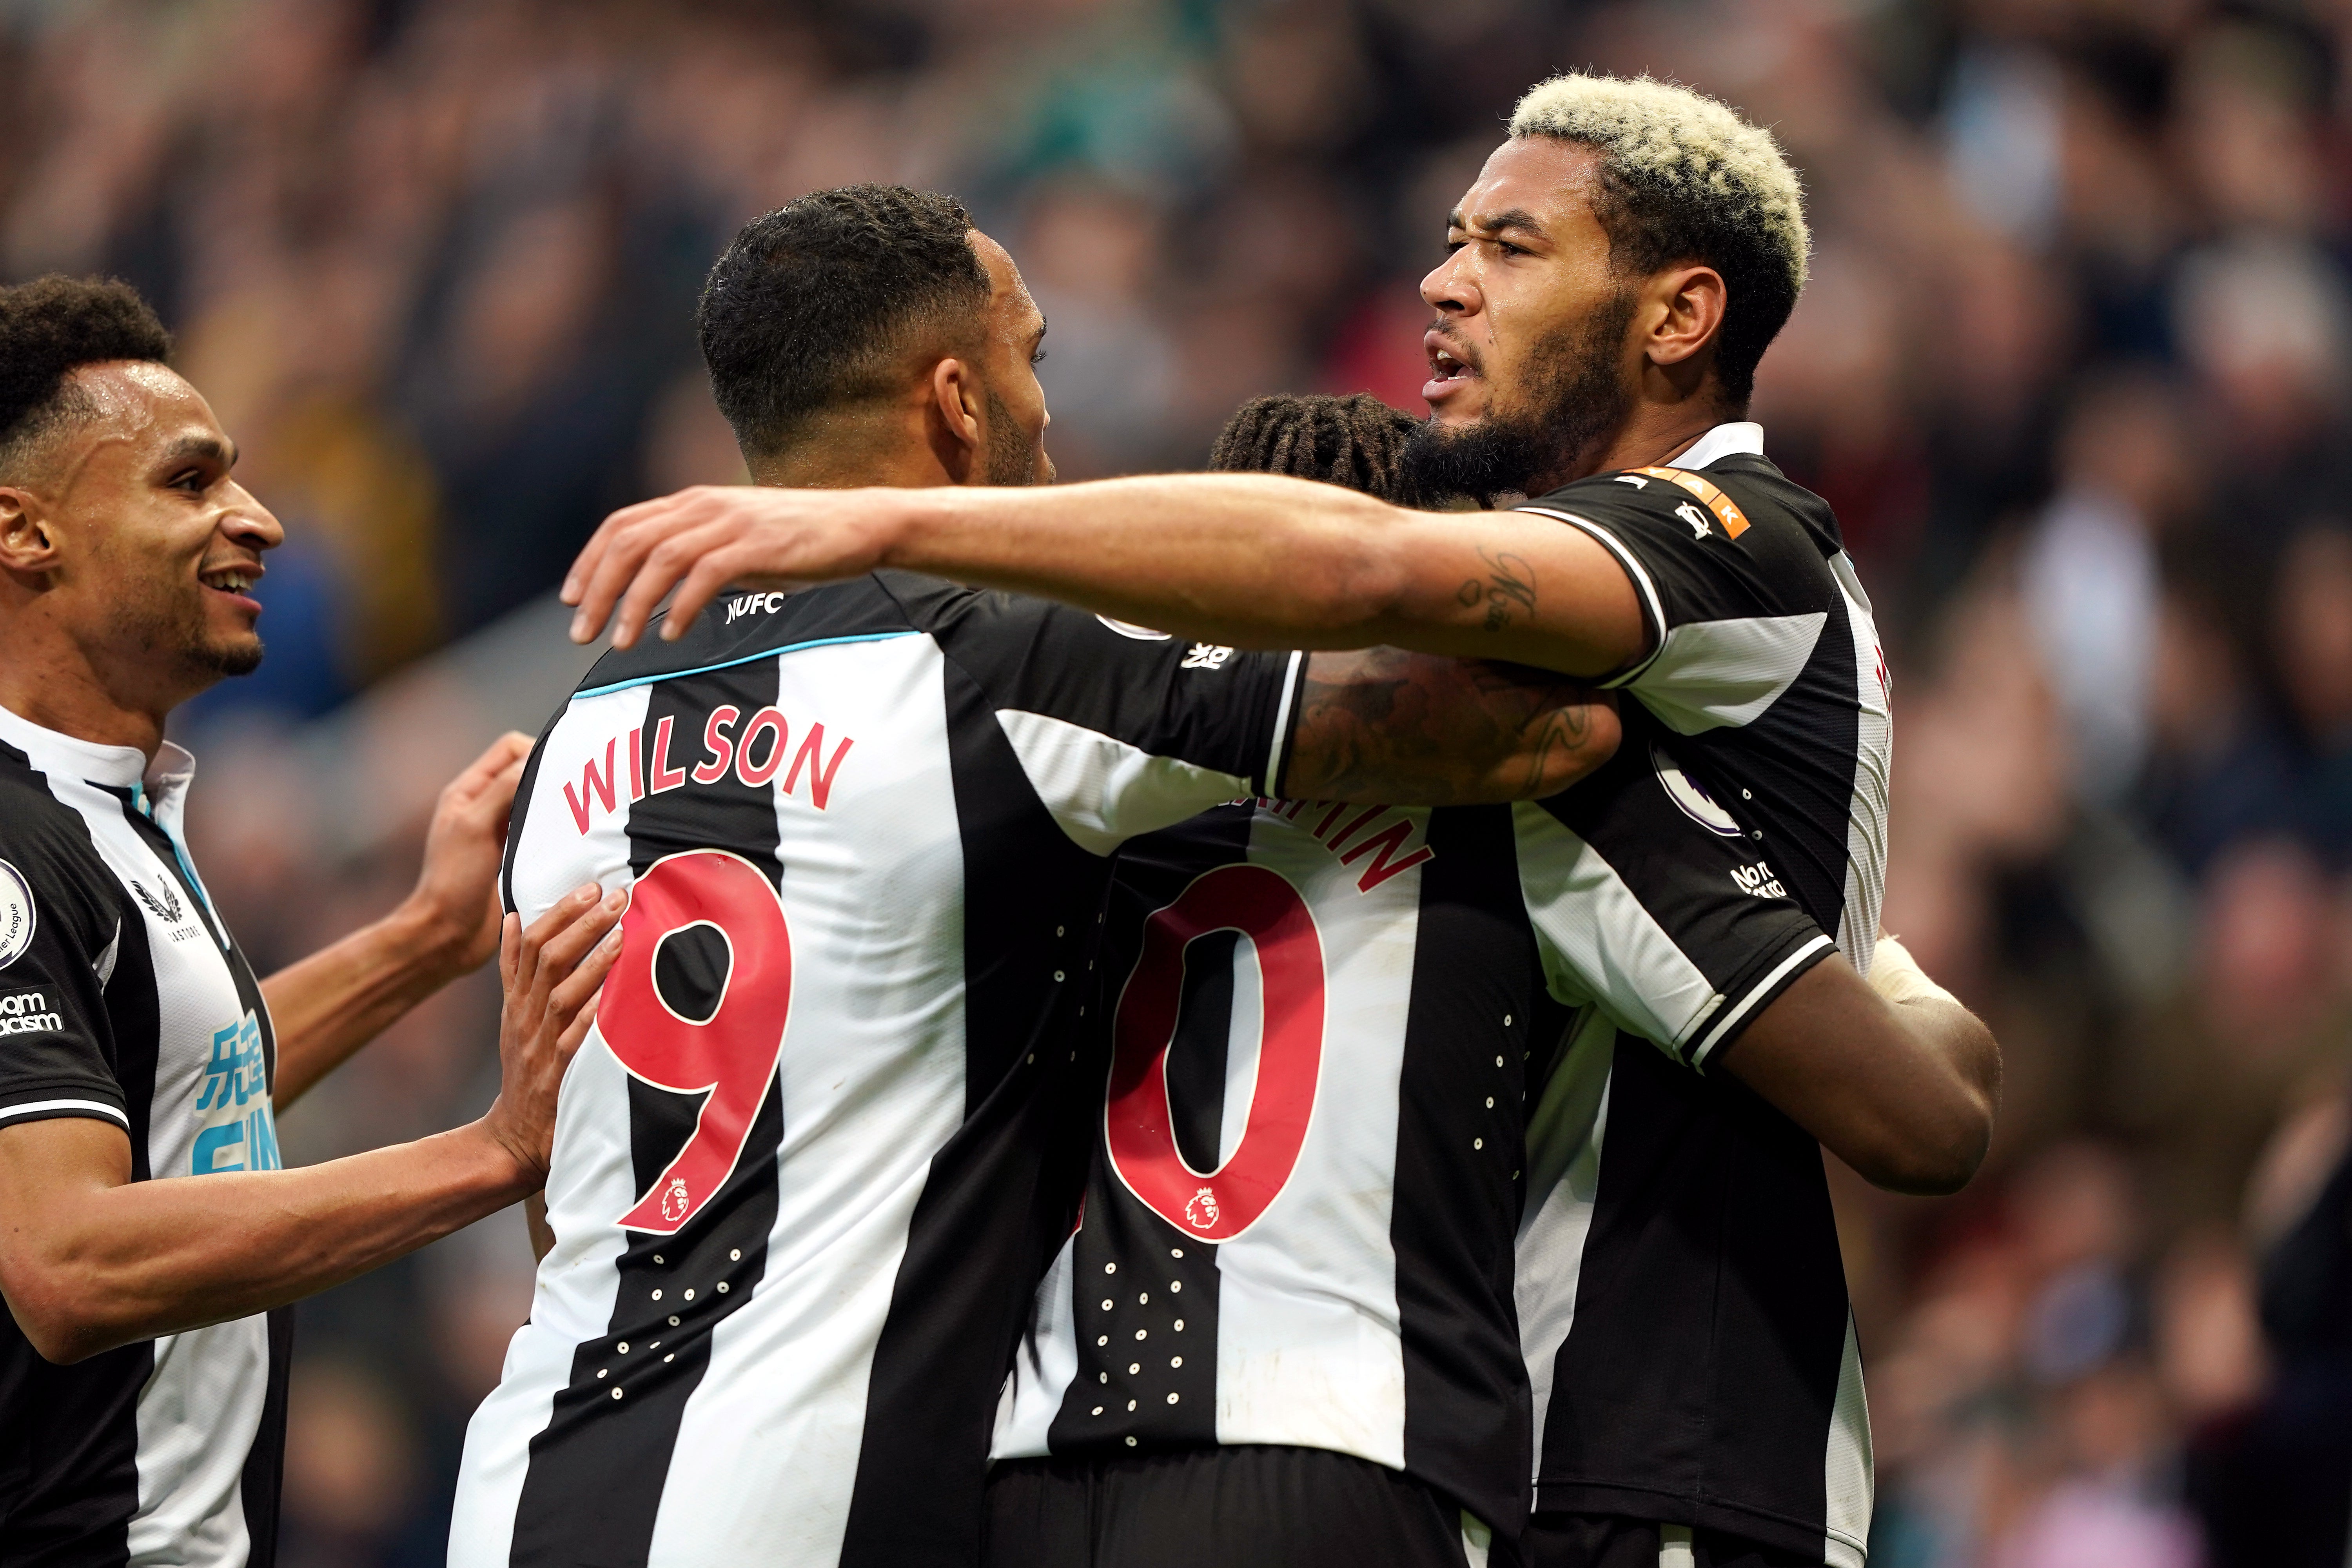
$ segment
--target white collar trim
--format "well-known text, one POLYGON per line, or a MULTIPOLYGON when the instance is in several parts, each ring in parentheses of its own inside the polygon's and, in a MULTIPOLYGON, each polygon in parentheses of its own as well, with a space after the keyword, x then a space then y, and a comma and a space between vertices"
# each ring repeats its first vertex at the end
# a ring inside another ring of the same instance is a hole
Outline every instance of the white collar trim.
POLYGON ((62 764, 88 782, 121 789, 143 784, 158 795, 174 785, 184 785, 193 772, 194 759, 184 748, 165 741, 152 763, 138 748, 95 743, 40 725, 0 706, 0 742, 25 752, 37 766, 62 764))
POLYGON ((1685 451, 1664 466, 1689 471, 1703 469, 1725 458, 1736 455, 1764 456, 1763 433, 1760 424, 1750 421, 1725 422, 1710 428, 1685 451))

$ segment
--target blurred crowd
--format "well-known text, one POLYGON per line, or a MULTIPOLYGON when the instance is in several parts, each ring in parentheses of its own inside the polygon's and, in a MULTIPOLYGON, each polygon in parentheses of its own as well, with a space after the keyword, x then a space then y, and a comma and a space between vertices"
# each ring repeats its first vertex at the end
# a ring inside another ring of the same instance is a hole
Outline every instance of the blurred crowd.
MULTIPOLYGON (((1997 1028, 2009 1061, 2000 1142, 1976 1187, 1941 1204, 1838 1188, 1876 1424, 1884 1568, 2189 1568, 2261 1560, 2283 1477, 2342 1540, 2352 1448, 2352 1205, 2343 1182, 2352 959, 2352 13, 2348 0, 809 0, 741 5, 521 0, 0 0, 0 69, 18 89, 0 158, 0 278, 104 270, 147 291, 245 454, 241 475, 289 524, 263 590, 270 660, 186 715, 209 774, 195 827, 215 889, 266 969, 385 907, 412 871, 430 790, 500 722, 534 727, 578 670, 543 603, 574 549, 610 506, 742 470, 700 375, 689 320, 702 272, 740 222, 812 187, 877 178, 953 189, 1013 252, 1049 317, 1050 447, 1066 478, 1198 465, 1224 415, 1263 391, 1369 391, 1420 413, 1419 278, 1516 94, 1552 68, 1648 71, 1703 86, 1776 128, 1806 175, 1818 247, 1812 285, 1759 379, 1769 453, 1837 507, 1887 636, 1900 721, 1887 926, 1997 1028)), ((523 1227, 509 1215, 303 1309, 287 1505, 294 1567, 437 1563, 457 1441, 529 1300, 523 1227)), ((320 1157, 448 1124, 490 1091, 493 984, 480 976, 421 1010, 286 1120, 288 1157, 320 1157)))

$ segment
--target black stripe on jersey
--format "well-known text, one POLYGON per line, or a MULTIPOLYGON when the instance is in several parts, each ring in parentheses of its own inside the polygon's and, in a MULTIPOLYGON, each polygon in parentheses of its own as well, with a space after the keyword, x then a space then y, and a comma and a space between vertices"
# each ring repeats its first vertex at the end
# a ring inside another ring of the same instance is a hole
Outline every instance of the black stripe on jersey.
POLYGON ((1541 1449, 1538 1507, 1684 1521, 1818 1552, 1826 1508, 1822 1440, 1831 1425, 1848 1319, 1844 1279, 1817 1143, 1733 1079, 1694 1076, 1640 1038, 1621 1033, 1614 1050, 1604 1160, 1580 1277, 1576 1321, 1558 1356, 1541 1449), (1778 1501, 1778 1518, 1762 1513, 1760 1499, 1778 1501))
POLYGON ((1516 1333, 1497 1335, 1491 1325, 1515 1322, 1514 1252, 1524 1159, 1526 1068, 1531 1041, 1550 1043, 1567 1012, 1545 994, 1535 936, 1526 915, 1508 806, 1432 811, 1425 841, 1435 855, 1421 868, 1420 913, 1399 1089, 1391 1243, 1403 1359, 1405 1469, 1447 1490, 1481 1519, 1507 1524, 1524 1515, 1528 1495, 1519 1479, 1530 1473, 1530 1396, 1516 1333))
MULTIPOLYGON (((1129 1192, 1101 1152, 1103 1094, 1097 1083, 1090 1110, 1087 1139, 1097 1150, 1089 1177, 1085 1218, 1074 1247, 1072 1288, 1078 1369, 1047 1435, 1056 1455, 1097 1448, 1124 1450, 1129 1440, 1159 1446, 1215 1443, 1220 1278, 1217 1246, 1186 1235, 1129 1192)), ((1123 850, 1113 886, 1104 950, 1101 1036, 1107 1042, 1122 987, 1139 959, 1146 922, 1206 871, 1246 860, 1256 805, 1246 802, 1203 815, 1177 832, 1141 839, 1123 850)), ((1186 949, 1178 1017, 1166 1067, 1179 1148, 1194 1169, 1214 1170, 1219 1164, 1238 932, 1214 931, 1195 939, 1186 949)))
POLYGON ((1101 1081, 1089 1053, 1078 1049, 1076 1010, 1086 1000, 1109 863, 1076 847, 1037 805, 1037 798, 985 694, 952 659, 942 668, 946 731, 964 863, 966 1122, 933 1159, 915 1210, 870 1373, 864 1433, 840 1558, 841 1568, 874 1568, 976 1560, 990 1437, 998 1399, 1042 1276, 1069 1229, 1087 1166, 1086 1110, 1101 1081), (971 1463, 945 1471, 936 1457, 961 1454, 971 1463))
POLYGON ((267 1315, 269 1369, 267 1391, 257 1438, 247 1457, 241 1477, 240 1498, 250 1543, 247 1568, 272 1568, 276 1556, 282 1483, 295 1309, 289 1306, 270 1310, 267 1315))
MULTIPOLYGON (((530 1459, 518 1507, 510 1561, 518 1568, 626 1568, 646 1562, 661 1498, 687 1405, 708 1370, 711 1334, 718 1322, 749 1300, 763 1271, 779 1202, 777 1154, 783 1132, 780 1086, 772 1077, 731 1175, 686 1228, 669 1237, 634 1232, 618 1263, 615 1301, 606 1336, 577 1347, 569 1385, 555 1396, 549 1424, 530 1443, 530 1459)), ((650 795, 631 805, 628 822, 631 870, 637 877, 668 855, 715 847, 738 854, 780 885, 780 830, 772 785, 747 786, 731 774, 709 786, 650 795)), ((778 700, 780 670, 772 658, 653 686, 642 733, 648 746, 664 717, 686 721, 726 702, 751 713, 778 700)), ((639 1192, 648 1189, 693 1132, 700 1099, 655 1089, 632 1077, 628 1084, 632 1158, 639 1192)))

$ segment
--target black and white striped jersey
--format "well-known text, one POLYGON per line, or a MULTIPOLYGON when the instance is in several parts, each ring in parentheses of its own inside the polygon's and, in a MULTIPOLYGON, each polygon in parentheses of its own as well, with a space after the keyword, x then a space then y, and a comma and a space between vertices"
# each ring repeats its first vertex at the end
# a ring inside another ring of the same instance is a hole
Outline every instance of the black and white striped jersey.
POLYGON ((1387 808, 1267 799, 1238 804, 1131 844, 1120 854, 1104 947, 1108 1082, 1083 1219, 1045 1281, 999 1415, 998 1459, 1217 1444, 1276 1444, 1339 1449, 1413 1474, 1508 1536, 1529 1508, 1531 1394, 1514 1305, 1515 1238, 1522 1208, 1527 1064, 1548 1068, 1575 1008, 1599 1002, 1680 1051, 1720 1026, 1729 1034, 1831 948, 1828 936, 1757 868, 1749 848, 1685 816, 1644 742, 1566 797, 1515 807, 1387 808), (1625 822, 1639 815, 1646 885, 1672 889, 1672 932, 1611 897, 1612 872, 1559 819, 1625 822))
MULTIPOLYGON (((1858 1354, 1819 1146, 1786 1118, 1710 1067, 1773 988, 1736 995, 1689 946, 1691 880, 1666 847, 1695 825, 1744 857, 1736 875, 1759 906, 1802 911, 1863 971, 1871 960, 1883 888, 1891 725, 1886 680, 1870 611, 1827 506, 1766 462, 1756 426, 1726 425, 1666 467, 1579 480, 1531 506, 1593 535, 1625 565, 1653 625, 1654 652, 1617 682, 1632 694, 1620 755, 1593 781, 1518 816, 1523 868, 1575 868, 1528 887, 1538 925, 1563 950, 1616 932, 1624 956, 1545 1072, 1529 1121, 1528 1205, 1520 1237, 1518 1301, 1538 1430, 1537 1507, 1706 1526, 1860 1568, 1871 1505, 1869 1440, 1858 1354)), ((1823 951, 1790 948, 1789 977, 1823 951)))
POLYGON ((1510 1533, 1526 1510, 1529 1407, 1511 1305, 1525 1059, 1530 1044, 1556 1039, 1567 1015, 1550 1001, 1516 867, 1510 807, 1400 808, 1259 798, 1136 841, 1120 853, 1104 945, 1108 1096, 1097 1078, 1096 1155, 1082 1220, 1045 1279, 998 1418, 995 1458, 1225 1444, 1339 1449, 1410 1473, 1510 1533))
MULTIPOLYGON (((280 1166, 271 1105, 275 1045, 255 975, 212 907, 182 840, 182 817, 194 762, 167 743, 152 764, 138 750, 81 742, 0 710, 0 1127, 47 1118, 88 1117, 125 1129, 136 1181, 280 1166)), ((291 1311, 281 1310, 122 1347, 64 1367, 42 1360, 10 1317, 0 1329, 0 1561, 106 1568, 140 1563, 233 1568, 273 1561, 291 1311)))
POLYGON ((1124 840, 1260 789, 1279 767, 1303 658, 1175 641, 1044 603, 889 573, 798 595, 744 594, 719 600, 684 638, 606 657, 539 742, 509 845, 508 898, 529 918, 584 879, 632 887, 624 952, 562 1090, 547 1204, 556 1244, 540 1268, 532 1313, 469 1431, 452 1529, 451 1564, 952 1563, 976 1555, 991 1416, 1036 1282, 1068 1228, 1083 1183, 1082 1068, 1068 1027, 1085 994, 1112 852, 1124 840))

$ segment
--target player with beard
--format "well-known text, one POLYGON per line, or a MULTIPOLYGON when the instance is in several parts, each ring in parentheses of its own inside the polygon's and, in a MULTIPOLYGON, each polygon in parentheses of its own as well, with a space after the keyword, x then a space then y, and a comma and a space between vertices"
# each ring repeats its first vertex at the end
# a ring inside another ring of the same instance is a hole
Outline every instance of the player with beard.
MULTIPOLYGON (((1795 900, 1824 940, 1790 957, 1772 1006, 1732 1006, 1695 978, 1677 1017, 1612 1021, 1674 1047, 1675 1061, 1591 1039, 1580 1115, 1605 1102, 1612 1135, 1637 1104, 1658 1155, 1621 1210, 1564 1173, 1529 1224, 1553 1293, 1523 1308, 1541 1427, 1536 1503, 1568 1562, 1661 1551, 1660 1528, 1721 1534, 1727 1562, 1743 1551, 1848 1565, 1864 1553, 1871 1489, 1861 1376, 1817 1139, 1874 1181, 1904 1190, 1949 1191, 1972 1173, 1988 1141, 1999 1056, 1988 1034, 1889 1005, 1869 989, 1884 874, 1891 701, 1869 605, 1827 506, 1778 472, 1745 413, 1757 366, 1805 283, 1808 241, 1798 180, 1770 136, 1710 99, 1665 84, 1571 75, 1534 88, 1449 223, 1452 256, 1428 277, 1431 426, 1408 459, 1420 483, 1538 499, 1506 512, 1435 516, 1286 479, 1209 475, 1110 480, 1034 496, 747 498, 698 489, 614 513, 583 552, 565 587, 583 636, 614 612, 625 642, 675 586, 674 629, 726 581, 817 582, 887 563, 1062 597, 1107 614, 1237 644, 1375 644, 1503 658, 1627 690, 1626 739, 1683 815, 1748 851, 1741 886, 1795 900), (1864 1020, 1872 1048, 1819 1055, 1841 1018, 1864 1020)), ((1520 813, 1523 831, 1577 832, 1520 813)))
POLYGON ((283 535, 278 521, 231 477, 236 452, 201 395, 168 366, 169 337, 128 285, 51 278, 0 291, 0 1561, 103 1568, 131 1563, 236 1568, 273 1560, 292 1301, 391 1260, 525 1196, 544 1179, 560 1078, 617 948, 619 901, 576 889, 529 930, 505 921, 500 1097, 485 1117, 455 1131, 304 1169, 280 1170, 274 1117, 354 1049, 501 942, 493 883, 522 748, 503 740, 446 792, 431 825, 419 889, 394 914, 264 980, 257 980, 207 896, 181 833, 194 760, 163 737, 173 707, 263 658, 251 587, 283 535))
MULTIPOLYGON (((1226 803, 1285 788, 1345 801, 1494 801, 1552 792, 1611 754, 1615 716, 1571 682, 1420 655, 1241 653, 1031 599, 888 571, 806 594, 740 593, 692 630, 602 660, 542 737, 518 799, 507 887, 528 912, 583 877, 630 888, 629 943, 566 1087, 533 1310, 468 1432, 451 1529, 452 1568, 598 1563, 969 1564, 977 1553, 992 1419, 1038 1279, 1072 1228, 1101 1068, 1080 1047, 1111 856, 1122 842, 1226 803)), ((1045 325, 1011 259, 950 197, 895 186, 817 191, 748 224, 711 270, 698 320, 713 390, 763 494, 855 484, 986 491, 1047 478, 1045 399, 1032 368, 1045 325)))

